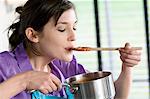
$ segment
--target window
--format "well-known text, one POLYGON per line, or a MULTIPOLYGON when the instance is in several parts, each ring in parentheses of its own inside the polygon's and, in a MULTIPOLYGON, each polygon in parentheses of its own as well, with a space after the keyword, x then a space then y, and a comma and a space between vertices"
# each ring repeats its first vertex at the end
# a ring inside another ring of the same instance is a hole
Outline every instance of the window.
MULTIPOLYGON (((144 97, 144 99, 148 99, 149 98, 148 75, 147 54, 146 49, 145 30, 144 14, 143 5, 143 1, 141 0, 110 0, 112 1, 106 0, 99 0, 99 10, 100 24, 101 41, 102 47, 122 47, 125 43, 126 42, 130 42, 131 45, 135 46, 139 46, 143 47, 141 62, 138 66, 134 67, 133 76, 133 83, 132 90, 130 95, 130 99, 140 99, 144 97)), ((104 70, 110 70, 112 71, 114 75, 114 79, 116 79, 121 69, 121 62, 119 58, 119 53, 117 52, 102 52, 102 58, 104 70)))

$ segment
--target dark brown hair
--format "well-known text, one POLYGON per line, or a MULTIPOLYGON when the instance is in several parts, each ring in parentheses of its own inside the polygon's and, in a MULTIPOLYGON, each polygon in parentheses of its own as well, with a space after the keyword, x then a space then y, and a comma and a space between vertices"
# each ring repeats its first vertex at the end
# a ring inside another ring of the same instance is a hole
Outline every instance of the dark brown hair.
POLYGON ((10 46, 10 47, 12 50, 20 43, 24 41, 26 42, 27 40, 25 33, 25 31, 28 27, 32 27, 34 30, 39 31, 39 32, 43 30, 44 25, 50 20, 48 19, 54 18, 55 22, 56 23, 63 12, 69 9, 73 8, 75 9, 73 4, 70 1, 66 0, 28 0, 25 4, 24 6, 20 6, 16 8, 16 12, 18 12, 20 14, 18 22, 13 23, 9 28, 8 34, 9 36, 10 35, 9 40, 10 46), (11 30, 12 32, 11 36, 10 33, 10 32, 11 30))

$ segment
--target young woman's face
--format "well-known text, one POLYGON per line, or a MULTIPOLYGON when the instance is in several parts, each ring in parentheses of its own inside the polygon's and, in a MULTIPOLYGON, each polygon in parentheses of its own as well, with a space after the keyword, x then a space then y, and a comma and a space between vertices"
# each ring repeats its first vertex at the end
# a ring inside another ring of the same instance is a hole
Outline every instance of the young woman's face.
POLYGON ((76 37, 76 26, 77 20, 75 12, 73 9, 69 9, 62 14, 58 20, 57 24, 55 26, 54 20, 51 19, 44 27, 44 29, 42 33, 42 36, 39 37, 39 48, 41 53, 45 55, 43 56, 49 57, 51 59, 57 58, 61 60, 67 61, 71 61, 73 56, 73 55, 72 51, 68 50, 73 47, 74 47, 74 45, 76 37))

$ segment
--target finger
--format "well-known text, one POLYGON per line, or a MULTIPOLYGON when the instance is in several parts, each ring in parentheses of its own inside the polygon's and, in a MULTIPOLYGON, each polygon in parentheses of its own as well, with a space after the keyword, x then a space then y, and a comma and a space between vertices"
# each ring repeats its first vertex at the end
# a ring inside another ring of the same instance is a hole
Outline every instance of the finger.
POLYGON ((53 92, 54 91, 51 86, 50 87, 49 85, 44 88, 49 92, 53 92))
POLYGON ((59 89, 63 88, 62 87, 61 81, 58 79, 60 78, 58 78, 53 74, 51 72, 50 76, 53 82, 57 87, 59 89))
POLYGON ((39 89, 41 93, 42 92, 44 94, 48 94, 49 92, 49 90, 45 89, 47 88, 42 87, 39 89))
POLYGON ((42 92, 44 94, 48 94, 50 92, 46 89, 43 89, 39 91, 42 92))
POLYGON ((140 60, 134 60, 128 59, 121 57, 120 57, 123 62, 124 63, 128 64, 137 65, 139 61, 140 60))
POLYGON ((51 80, 49 84, 49 85, 53 91, 59 90, 58 89, 57 85, 55 85, 55 83, 51 80))
MULTIPOLYGON (((54 91, 51 84, 53 82, 50 80, 46 81, 45 81, 43 85, 45 88, 46 90, 47 88, 48 92, 50 92, 54 91)), ((57 88, 56 87, 56 89, 57 89, 57 88)))
POLYGON ((128 59, 140 61, 141 59, 140 53, 139 55, 134 55, 125 53, 121 53, 121 57, 125 58, 123 59, 128 59))
POLYGON ((121 49, 119 50, 120 54, 125 53, 133 55, 141 55, 141 50, 127 49, 129 50, 121 49))
POLYGON ((48 93, 53 91, 52 87, 49 85, 49 81, 44 81, 41 85, 39 89, 40 90, 45 94, 49 94, 48 93))

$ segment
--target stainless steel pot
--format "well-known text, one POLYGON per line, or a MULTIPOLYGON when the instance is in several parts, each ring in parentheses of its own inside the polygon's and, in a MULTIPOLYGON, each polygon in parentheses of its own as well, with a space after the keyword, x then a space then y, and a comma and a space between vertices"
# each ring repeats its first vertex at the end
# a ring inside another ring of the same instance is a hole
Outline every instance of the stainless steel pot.
POLYGON ((70 89, 71 89, 75 99, 114 99, 115 93, 114 83, 113 80, 111 72, 107 72, 97 71, 99 72, 94 72, 82 74, 74 76, 71 77, 66 80, 66 83, 70 85, 70 89))

